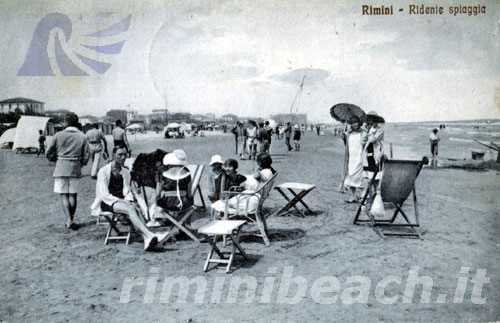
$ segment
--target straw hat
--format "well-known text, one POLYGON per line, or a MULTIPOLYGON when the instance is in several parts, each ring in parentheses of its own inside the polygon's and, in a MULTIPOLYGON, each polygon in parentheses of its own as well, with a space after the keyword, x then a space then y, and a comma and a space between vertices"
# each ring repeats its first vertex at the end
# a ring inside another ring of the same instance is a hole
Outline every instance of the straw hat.
POLYGON ((185 152, 182 150, 179 149, 175 150, 171 153, 166 154, 163 159, 163 164, 166 166, 183 166, 187 165, 187 156, 185 152))
POLYGON ((218 163, 223 164, 224 162, 221 156, 217 154, 211 157, 211 161, 210 161, 209 165, 212 165, 218 163))
POLYGON ((371 111, 367 113, 366 117, 368 122, 377 123, 385 123, 385 121, 383 117, 377 114, 377 112, 373 111, 371 111))

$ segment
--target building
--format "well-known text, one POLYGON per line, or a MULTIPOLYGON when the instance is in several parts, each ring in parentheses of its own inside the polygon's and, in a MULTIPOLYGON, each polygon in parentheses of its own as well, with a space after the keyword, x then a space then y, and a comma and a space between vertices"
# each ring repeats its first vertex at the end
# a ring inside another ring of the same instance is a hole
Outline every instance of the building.
POLYGON ((127 114, 128 114, 126 110, 115 109, 107 111, 106 116, 113 122, 115 122, 117 120, 121 120, 122 124, 126 125, 128 120, 127 118, 127 114))
POLYGON ((279 114, 271 115, 271 119, 275 120, 278 123, 286 124, 286 122, 290 122, 293 124, 297 124, 301 125, 302 124, 307 125, 307 114, 306 114, 284 113, 286 114, 279 114))
POLYGON ((150 115, 152 123, 166 123, 168 119, 168 109, 153 109, 151 114, 150 115))
POLYGON ((138 115, 138 111, 136 110, 128 110, 127 113, 127 118, 128 122, 131 122, 132 120, 136 120, 138 115))
POLYGON ((239 119, 239 117, 237 115, 233 114, 225 114, 221 116, 221 120, 224 122, 229 123, 236 123, 239 119))
POLYGON ((44 114, 45 110, 45 103, 31 99, 19 97, 8 99, 0 101, 0 113, 19 112, 25 114, 44 114))

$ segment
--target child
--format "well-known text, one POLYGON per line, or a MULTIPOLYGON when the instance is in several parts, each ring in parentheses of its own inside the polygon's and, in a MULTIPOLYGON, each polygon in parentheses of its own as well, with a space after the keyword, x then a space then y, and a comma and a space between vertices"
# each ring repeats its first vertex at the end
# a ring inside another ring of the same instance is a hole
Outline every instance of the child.
POLYGON ((294 143, 295 151, 299 151, 300 149, 301 131, 301 130, 298 124, 295 124, 294 129, 293 137, 294 143))
POLYGON ((212 155, 210 163, 210 172, 208 175, 208 184, 209 190, 208 197, 211 202, 214 202, 220 199, 221 190, 222 184, 222 178, 226 175, 224 174, 223 165, 224 161, 220 155, 212 155))
POLYGON ((39 148, 37 154, 37 158, 41 153, 43 157, 45 154, 45 144, 46 138, 43 133, 43 130, 39 130, 39 136, 38 140, 39 144, 39 148))

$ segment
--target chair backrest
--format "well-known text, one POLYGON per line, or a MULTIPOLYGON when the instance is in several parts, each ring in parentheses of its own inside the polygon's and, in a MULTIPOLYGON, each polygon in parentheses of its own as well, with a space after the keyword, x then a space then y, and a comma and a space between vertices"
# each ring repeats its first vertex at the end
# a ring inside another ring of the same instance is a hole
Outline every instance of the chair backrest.
POLYGON ((262 205, 269 195, 274 186, 278 173, 275 173, 269 180, 264 183, 264 184, 257 192, 260 196, 258 208, 261 209, 262 205))
POLYGON ((200 165, 189 165, 187 166, 191 173, 192 178, 191 187, 190 186, 191 192, 191 196, 194 196, 199 186, 200 182, 200 181, 205 167, 206 166, 202 164, 200 165))
POLYGON ((383 166, 383 172, 381 182, 381 196, 383 201, 399 204, 403 203, 408 197, 413 189, 414 189, 415 181, 423 165, 422 161, 408 160, 385 160, 383 166))

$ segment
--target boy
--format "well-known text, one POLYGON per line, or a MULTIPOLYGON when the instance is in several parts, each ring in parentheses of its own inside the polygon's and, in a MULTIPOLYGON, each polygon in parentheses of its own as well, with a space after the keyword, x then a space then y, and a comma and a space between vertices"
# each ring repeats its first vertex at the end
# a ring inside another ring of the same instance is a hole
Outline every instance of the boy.
POLYGON ((39 148, 37 154, 37 158, 41 153, 43 157, 44 154, 45 156, 45 144, 46 138, 43 133, 43 130, 39 130, 39 136, 38 140, 39 144, 39 148))

